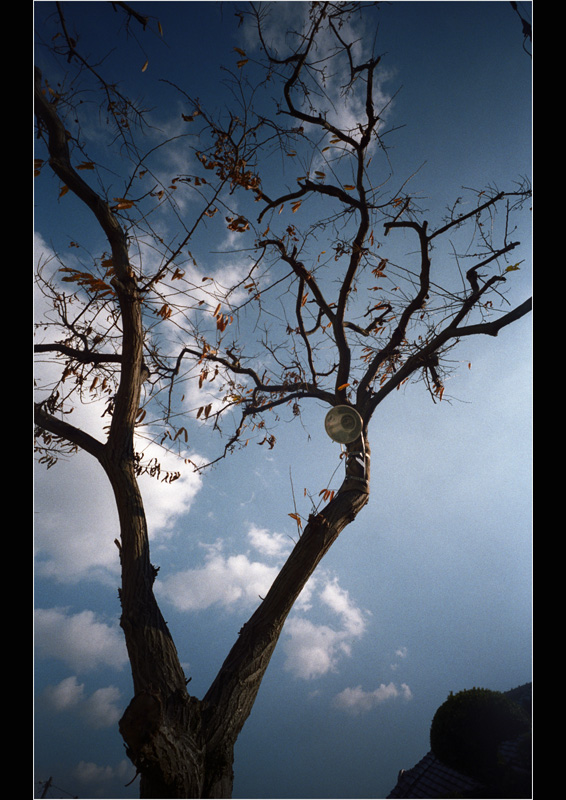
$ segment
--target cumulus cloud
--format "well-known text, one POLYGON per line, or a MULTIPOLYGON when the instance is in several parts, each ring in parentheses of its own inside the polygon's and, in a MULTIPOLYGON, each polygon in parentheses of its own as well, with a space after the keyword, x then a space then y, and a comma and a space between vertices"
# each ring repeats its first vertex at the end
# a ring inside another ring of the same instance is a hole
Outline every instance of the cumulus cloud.
POLYGON ((265 596, 278 572, 278 568, 269 566, 258 561, 251 561, 247 555, 241 554, 226 556, 211 549, 204 565, 198 568, 184 570, 156 583, 156 591, 181 611, 192 611, 205 609, 215 605, 228 609, 246 607, 258 604, 260 596, 265 596))
MULTIPOLYGON (((127 662, 127 654, 123 635, 117 625, 109 625, 96 619, 95 613, 89 610, 70 615, 66 609, 58 608, 40 608, 35 610, 35 643, 40 655, 44 657, 55 658, 66 663, 77 672, 87 672, 106 665, 120 670, 127 662)), ((67 689, 70 694, 73 687, 69 685, 67 689)))
POLYGON ((285 631, 289 638, 284 642, 284 649, 286 654, 285 669, 291 672, 297 677, 304 679, 310 679, 318 677, 336 669, 337 660, 340 654, 349 654, 349 646, 342 632, 333 629, 325 625, 317 625, 309 620, 302 618, 293 618, 287 621, 285 631))
POLYGON ((336 627, 323 624, 316 624, 303 617, 293 617, 288 620, 284 630, 287 636, 283 645, 286 656, 285 669, 299 678, 309 680, 337 670, 339 658, 351 655, 353 643, 363 635, 366 627, 365 614, 351 599, 348 593, 339 586, 338 582, 335 578, 331 580, 325 579, 323 588, 317 593, 318 600, 338 616, 340 624, 336 627))
MULTIPOLYGON (((39 466, 36 471, 35 504, 36 509, 35 532, 36 569, 38 576, 47 577, 63 582, 75 582, 84 578, 115 582, 119 569, 118 551, 114 542, 120 533, 118 517, 113 493, 109 482, 99 464, 90 455, 79 452, 67 462, 63 462, 46 472, 39 466)), ((154 540, 167 536, 178 518, 190 512, 192 504, 202 485, 202 477, 173 454, 156 452, 163 471, 181 471, 181 476, 172 483, 164 483, 154 477, 142 474, 139 478, 150 538, 154 540)), ((154 454, 148 449, 148 458, 154 454)))
POLYGON ((339 709, 354 715, 357 715, 368 712, 385 702, 400 698, 407 701, 412 699, 412 693, 408 685, 403 682, 398 688, 393 682, 386 685, 382 683, 379 687, 372 691, 364 691, 361 686, 345 689, 334 698, 334 706, 339 709))
POLYGON ((365 629, 365 621, 363 612, 353 602, 350 597, 348 592, 339 586, 337 579, 333 579, 332 581, 328 581, 320 594, 321 601, 342 618, 343 630, 354 637, 361 636, 365 629))
POLYGON ((43 694, 43 698, 53 712, 75 711, 80 713, 86 724, 95 729, 111 727, 117 724, 123 711, 122 707, 118 704, 121 694, 117 687, 111 686, 100 688, 87 697, 84 684, 79 684, 76 675, 64 679, 57 685, 47 687, 43 694))
MULTIPOLYGON (((288 537, 251 524, 248 530, 248 540, 263 560, 256 560, 248 553, 228 554, 223 553, 224 543, 220 541, 213 545, 204 545, 206 552, 204 564, 194 568, 183 570, 156 582, 156 593, 180 611, 197 611, 216 606, 229 611, 257 606, 261 598, 265 596, 278 573, 281 560, 287 555, 291 545, 288 537), (275 567, 265 560, 280 562, 275 567)), ((312 679, 336 670, 340 659, 351 655, 353 643, 364 634, 366 627, 366 613, 353 602, 348 592, 341 587, 336 579, 319 572, 308 581, 295 604, 295 616, 290 617, 285 624, 283 648, 286 658, 284 667, 298 678, 312 679), (314 603, 326 613, 330 612, 338 621, 335 626, 315 623, 303 615, 313 610, 314 603)))
MULTIPOLYGON (((85 578, 115 582, 119 569, 118 551, 114 542, 120 532, 115 500, 111 486, 101 467, 93 457, 83 452, 79 452, 66 461, 62 461, 48 471, 39 466, 35 470, 35 524, 34 535, 37 575, 63 582, 75 582, 85 578)), ((192 504, 202 485, 202 477, 174 454, 163 451, 154 445, 146 447, 145 459, 158 458, 163 473, 181 471, 181 476, 172 483, 165 483, 148 475, 141 475, 139 479, 150 538, 166 537, 177 519, 190 511, 192 504)), ((92 433, 99 415, 91 406, 78 406, 75 415, 77 424, 92 433)), ((200 457, 192 455, 193 460, 198 461, 200 457)))
MULTIPOLYGON (((203 545, 206 551, 204 565, 181 571, 156 583, 156 591, 181 611, 191 611, 202 610, 216 605, 228 610, 256 606, 266 594, 278 573, 282 560, 288 555, 293 543, 287 535, 259 527, 252 523, 248 527, 247 538, 257 556, 247 553, 225 554, 222 539, 211 545, 203 545)), ((308 604, 312 587, 307 584, 297 601, 298 607, 304 607, 308 604)))
POLYGON ((268 529, 259 528, 252 524, 250 527, 247 535, 250 542, 254 548, 267 557, 280 558, 287 555, 291 549, 292 543, 287 535, 280 533, 270 533, 268 529))
MULTIPOLYGON (((148 462, 153 459, 157 460, 160 466, 162 476, 167 472, 172 473, 181 472, 180 477, 171 483, 164 482, 147 474, 142 474, 139 478, 139 483, 143 498, 150 538, 156 538, 170 531, 179 517, 189 512, 193 502, 202 485, 202 476, 191 467, 183 464, 183 460, 175 454, 163 450, 155 445, 149 445, 144 451, 144 460, 148 462)), ((199 456, 191 455, 191 459, 198 464, 201 460, 199 456)))
POLYGON ((71 676, 64 679, 57 685, 47 687, 44 693, 44 697, 52 709, 58 712, 67 710, 75 707, 84 700, 84 684, 79 684, 76 676, 71 676))
POLYGON ((102 766, 92 762, 80 761, 74 771, 74 777, 81 783, 98 785, 99 789, 110 782, 115 780, 119 780, 123 782, 129 781, 132 777, 133 769, 131 763, 124 759, 115 766, 102 766))
MULTIPOLYGON (((112 488, 100 465, 88 454, 79 452, 67 462, 61 462, 48 472, 39 466, 36 471, 35 503, 36 509, 35 531, 36 567, 38 575, 64 582, 75 582, 85 577, 106 581, 119 572, 118 551, 113 541, 120 535, 118 516, 112 488)), ((170 484, 146 474, 139 477, 150 539, 156 540, 167 536, 178 519, 189 512, 195 498, 202 486, 202 477, 175 455, 161 450, 155 446, 148 446, 145 455, 146 460, 157 458, 161 467, 161 473, 181 471, 180 477, 170 484)), ((200 457, 192 455, 193 460, 198 461, 200 457)))
POLYGON ((103 728, 113 726, 117 724, 123 712, 123 708, 119 703, 121 694, 118 688, 114 686, 106 686, 98 689, 87 698, 81 710, 85 717, 93 728, 103 728))
POLYGON ((106 580, 119 572, 118 552, 113 540, 119 535, 118 517, 110 484, 97 462, 86 453, 79 452, 67 462, 61 462, 48 471, 38 466, 35 475, 35 515, 34 538, 37 575, 63 582, 75 582, 87 576, 91 579, 106 580))

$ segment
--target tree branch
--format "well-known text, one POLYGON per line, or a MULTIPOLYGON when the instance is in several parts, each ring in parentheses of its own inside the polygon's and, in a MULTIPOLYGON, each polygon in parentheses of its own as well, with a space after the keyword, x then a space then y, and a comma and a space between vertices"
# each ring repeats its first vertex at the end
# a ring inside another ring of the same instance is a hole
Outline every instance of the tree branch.
POLYGON ((35 85, 34 89, 35 115, 48 132, 49 165, 65 185, 69 187, 86 206, 91 209, 105 234, 112 249, 113 266, 119 279, 124 280, 129 276, 130 272, 126 242, 126 236, 119 222, 106 202, 89 186, 72 166, 68 144, 67 134, 53 104, 48 102, 41 86, 41 71, 35 66, 35 85))
POLYGON ((280 196, 273 200, 269 198, 262 192, 262 197, 267 204, 258 217, 258 222, 260 222, 267 211, 283 203, 300 198, 311 192, 338 198, 346 205, 358 209, 361 207, 360 201, 350 195, 344 190, 336 186, 319 183, 315 183, 306 178, 300 189, 295 192, 280 196))
POLYGON ((85 363, 99 364, 110 363, 121 364, 123 360, 121 354, 106 354, 93 352, 87 349, 83 350, 77 349, 61 343, 42 343, 34 345, 34 353, 38 353, 56 352, 67 356, 81 363, 85 363))
POLYGON ((304 280, 304 279, 300 277, 295 310, 300 334, 304 342, 308 361, 311 372, 311 377, 314 385, 316 385, 317 380, 316 371, 313 360, 312 348, 306 332, 302 315, 304 280))
MULTIPOLYGON (((365 485, 353 490, 354 483, 347 471, 343 486, 319 513, 311 516, 299 539, 259 607, 241 629, 239 636, 203 699, 203 719, 207 732, 207 740, 214 746, 219 746, 222 741, 230 743, 235 741, 250 712, 285 621, 298 596, 322 559, 345 527, 352 522, 368 501, 369 496, 365 485)), ((364 463, 365 479, 369 480, 369 448, 364 463)), ((357 455, 358 442, 348 445, 348 450, 357 455)), ((355 464, 355 458, 348 463, 355 464)))
POLYGON ((112 265, 116 276, 110 281, 118 296, 122 319, 122 367, 109 438, 118 451, 131 445, 136 416, 138 412, 143 360, 143 332, 138 288, 130 265, 126 233, 108 205, 82 178, 72 166, 65 128, 57 113, 54 104, 48 102, 41 86, 41 72, 36 66, 34 94, 36 118, 48 133, 49 164, 55 173, 93 213, 108 241, 112 252, 112 265))
POLYGON ((507 192, 501 191, 471 211, 450 220, 448 223, 434 231, 429 235, 429 239, 431 240, 451 229, 460 225, 467 220, 479 214, 483 211, 493 206, 503 198, 513 196, 526 198, 530 196, 530 191, 525 190, 518 192, 507 192))
POLYGON ((183 357, 187 354, 197 357, 201 360, 208 361, 221 365, 234 374, 250 376, 255 384, 254 395, 261 393, 269 395, 276 394, 286 396, 258 405, 249 404, 244 411, 246 416, 270 409, 294 399, 302 397, 310 397, 333 403, 335 399, 333 395, 318 388, 315 383, 309 383, 305 381, 301 381, 291 384, 287 383, 273 384, 264 383, 255 370, 243 366, 238 362, 229 360, 210 350, 199 351, 190 347, 184 347, 178 357, 173 377, 178 374, 183 357))
POLYGON ((271 245, 277 248, 283 261, 289 264, 297 276, 304 281, 311 290, 319 307, 327 317, 332 324, 335 318, 335 314, 325 299, 316 281, 312 275, 305 267, 303 263, 297 259, 295 253, 289 255, 283 242, 279 239, 265 239, 257 243, 259 247, 264 248, 271 245))
POLYGON ((530 298, 498 319, 490 322, 482 323, 456 328, 454 336, 459 337, 480 334, 484 334, 496 337, 501 329, 523 317, 532 310, 532 298, 530 298))
POLYGON ((43 407, 41 403, 36 403, 34 406, 34 421, 38 428, 45 430, 74 444, 92 455, 100 461, 104 452, 104 444, 91 435, 72 425, 48 413, 43 407))
POLYGON ((421 255, 421 265, 419 279, 419 289, 412 301, 407 305, 402 314, 399 322, 386 345, 374 357, 366 371, 358 387, 357 397, 360 404, 366 405, 370 390, 370 385, 375 378, 381 364, 394 353, 405 338, 408 324, 413 315, 423 306, 430 288, 430 273, 429 238, 426 233, 428 224, 425 220, 421 225, 413 221, 398 221, 384 224, 387 229, 394 227, 406 227, 414 229, 417 233, 419 238, 421 255))

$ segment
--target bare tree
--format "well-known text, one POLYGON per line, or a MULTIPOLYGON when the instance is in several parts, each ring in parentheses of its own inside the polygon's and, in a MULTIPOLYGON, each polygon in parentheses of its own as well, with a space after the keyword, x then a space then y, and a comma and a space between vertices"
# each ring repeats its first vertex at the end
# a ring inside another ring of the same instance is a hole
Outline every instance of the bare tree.
MULTIPOLYGON (((290 37, 283 55, 270 44, 263 9, 250 7, 262 48, 261 62, 269 91, 276 94, 277 111, 271 113, 245 81, 246 52, 231 75, 236 108, 220 119, 178 87, 187 102, 186 123, 200 125, 197 151, 201 175, 178 175, 177 185, 191 183, 203 201, 190 223, 179 214, 182 234, 166 246, 151 225, 151 206, 173 195, 172 187, 158 186, 137 198, 135 178, 150 160, 133 139, 134 128, 145 124, 144 114, 82 57, 59 9, 62 35, 60 54, 96 80, 117 139, 133 165, 122 195, 112 199, 85 180, 80 172, 97 169, 84 150, 80 131, 69 133, 69 114, 77 114, 77 96, 52 90, 37 71, 35 103, 40 148, 46 149, 37 169, 46 165, 87 209, 104 237, 106 252, 88 270, 61 266, 56 283, 40 269, 37 282, 52 304, 52 318, 40 322, 44 338, 35 351, 62 364, 59 376, 36 404, 37 441, 42 460, 51 467, 61 450, 84 449, 100 463, 113 488, 120 521, 121 619, 131 665, 134 696, 119 724, 129 755, 141 777, 141 797, 230 797, 232 788, 234 745, 251 710, 288 614, 325 553, 368 502, 370 487, 369 423, 382 401, 409 380, 421 380, 435 402, 442 401, 450 349, 467 336, 493 336, 531 310, 530 300, 506 307, 505 281, 518 266, 507 259, 516 247, 512 219, 531 195, 526 185, 475 190, 473 208, 461 213, 458 200, 437 223, 423 219, 408 179, 397 186, 373 165, 380 155, 387 166, 386 109, 377 105, 375 85, 380 56, 356 46, 347 22, 371 4, 313 3, 305 29, 290 37), (227 437, 220 458, 253 436, 272 448, 277 414, 288 407, 295 416, 309 399, 350 414, 355 437, 343 432, 344 476, 338 490, 328 492, 306 521, 296 516, 300 537, 269 591, 243 628, 203 698, 191 697, 173 640, 154 596, 155 567, 151 564, 144 506, 137 479, 144 470, 173 481, 176 474, 162 474, 158 463, 146 463, 137 449, 145 408, 161 408, 161 443, 174 442, 187 428, 173 424, 179 382, 192 374, 202 382, 220 375, 223 400, 216 408, 203 404, 198 413, 227 437), (250 257, 248 270, 237 286, 211 286, 205 304, 201 287, 191 284, 177 263, 198 226, 215 217, 241 238, 250 257), (476 244, 455 258, 459 288, 439 286, 432 264, 438 247, 466 227, 476 244), (67 413, 84 395, 102 398, 109 424, 103 441, 73 425, 67 413), (273 152, 298 165, 294 185, 272 184, 263 165, 273 152), (416 266, 399 265, 385 255, 385 242, 405 234, 417 255, 416 266), (252 308, 262 330, 258 342, 235 338, 230 325, 252 308), (162 260, 153 274, 146 274, 134 255, 143 237, 152 238, 162 260), (159 328, 173 319, 183 344, 167 352, 159 328), (283 310, 278 322, 268 323, 266 310, 272 297, 283 310), (324 199, 325 218, 309 212, 309 202, 324 199), (350 123, 334 112, 337 105, 353 110, 350 123), (197 319, 187 313, 203 306, 215 310, 197 319), (231 210, 236 196, 247 210, 231 210), (233 303, 236 287, 247 296, 233 303)), ((129 25, 149 22, 123 3, 129 25)))

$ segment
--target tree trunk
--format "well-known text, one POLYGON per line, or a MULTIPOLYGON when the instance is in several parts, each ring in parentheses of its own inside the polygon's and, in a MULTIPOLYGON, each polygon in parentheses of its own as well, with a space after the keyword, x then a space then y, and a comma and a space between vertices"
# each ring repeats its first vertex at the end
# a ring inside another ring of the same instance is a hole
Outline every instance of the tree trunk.
POLYGON ((120 731, 126 743, 128 755, 141 775, 140 794, 141 798, 230 798, 232 793, 234 744, 250 713, 285 621, 296 599, 324 555, 346 525, 350 523, 368 500, 367 487, 369 456, 366 452, 365 476, 355 476, 360 465, 347 466, 345 481, 337 494, 318 515, 311 517, 296 545, 263 601, 245 625, 202 702, 190 696, 173 641, 154 597, 153 588, 156 572, 150 561, 144 510, 136 479, 129 463, 104 465, 113 486, 120 518, 122 581, 120 596, 122 607, 121 625, 124 631, 132 669, 134 696, 120 722, 120 731))
POLYGON ((232 793, 234 744, 250 713, 287 616, 315 568, 346 525, 352 521, 368 500, 369 453, 362 438, 347 448, 346 478, 337 494, 320 513, 312 517, 262 603, 247 622, 202 701, 190 696, 173 640, 155 598, 153 587, 157 572, 150 561, 147 523, 135 471, 134 432, 139 407, 144 339, 140 293, 129 260, 127 237, 105 201, 81 178, 71 164, 65 129, 41 88, 41 74, 36 71, 36 112, 49 134, 50 163, 55 173, 92 210, 111 247, 114 276, 111 281, 120 308, 122 324, 121 372, 107 442, 101 442, 48 413, 39 403, 36 412, 37 424, 89 451, 101 464, 112 485, 120 521, 121 619, 132 672, 134 696, 121 718, 119 727, 129 756, 140 776, 141 798, 230 798, 232 793))
POLYGON ((150 562, 145 513, 131 458, 118 463, 102 461, 113 488, 120 521, 120 557, 123 583, 119 592, 122 610, 120 623, 124 633, 132 672, 134 695, 120 722, 120 731, 126 743, 128 755, 141 775, 141 797, 199 797, 202 784, 202 747, 200 743, 200 704, 187 694, 185 677, 171 636, 154 595, 153 586, 157 571, 150 562))

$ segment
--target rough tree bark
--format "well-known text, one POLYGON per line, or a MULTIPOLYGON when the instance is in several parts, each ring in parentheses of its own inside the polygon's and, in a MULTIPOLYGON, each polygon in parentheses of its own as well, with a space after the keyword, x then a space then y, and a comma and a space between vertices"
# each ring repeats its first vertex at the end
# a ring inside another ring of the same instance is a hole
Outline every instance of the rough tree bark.
MULTIPOLYGON (((303 340, 311 381, 301 376, 295 384, 267 385, 253 369, 239 364, 234 356, 186 347, 178 357, 176 370, 185 355, 212 361, 235 374, 245 374, 256 386, 241 419, 297 398, 315 398, 333 406, 351 401, 364 420, 360 439, 346 446, 344 483, 320 511, 310 517, 289 557, 262 602, 242 628, 237 639, 202 700, 191 696, 173 641, 152 590, 157 572, 151 563, 146 516, 137 479, 134 440, 144 370, 142 297, 130 260, 126 235, 111 208, 81 177, 72 165, 64 125, 43 91, 40 72, 36 72, 35 114, 48 148, 50 166, 63 183, 90 209, 110 246, 114 276, 110 282, 120 313, 123 340, 119 354, 109 354, 106 360, 119 363, 119 384, 106 441, 100 441, 59 417, 47 403, 36 404, 36 426, 85 450, 99 462, 113 489, 120 524, 121 621, 132 671, 133 697, 119 724, 129 755, 139 774, 141 798, 228 798, 232 795, 234 746, 252 707, 289 612, 314 570, 345 527, 353 521, 369 500, 370 456, 366 427, 380 402, 410 376, 438 363, 437 354, 448 341, 480 333, 494 335, 529 311, 529 300, 492 322, 464 325, 469 313, 502 276, 479 283, 477 270, 517 245, 510 243, 468 271, 469 291, 451 320, 405 359, 380 388, 373 388, 382 366, 396 355, 406 338, 409 322, 424 306, 430 287, 430 242, 449 227, 466 221, 464 216, 429 234, 427 223, 395 219, 385 224, 386 231, 407 226, 417 235, 422 260, 415 294, 395 323, 386 344, 374 347, 352 401, 345 391, 352 377, 350 331, 367 338, 378 317, 364 329, 347 321, 348 297, 353 290, 369 234, 371 205, 365 187, 366 152, 379 118, 373 107, 372 80, 379 57, 354 68, 349 46, 334 32, 350 61, 352 83, 363 71, 367 83, 366 118, 357 138, 334 127, 323 118, 297 108, 293 95, 328 4, 323 6, 301 48, 287 59, 275 62, 291 70, 283 88, 287 115, 334 134, 352 152, 356 164, 354 192, 304 179, 296 192, 271 199, 261 190, 262 215, 284 202, 312 194, 325 195, 341 203, 358 218, 336 304, 326 301, 313 275, 280 238, 264 238, 256 243, 259 250, 275 252, 292 270, 295 280, 298 335, 303 340), (331 328, 337 354, 332 391, 322 391, 301 312, 304 287, 309 289, 317 304, 317 313, 331 328)), ((98 363, 104 357, 85 348, 66 353, 83 363, 98 363)), ((62 342, 38 347, 65 353, 68 346, 62 342)), ((486 201, 486 208, 498 201, 497 196, 486 201)), ((479 206, 469 216, 482 213, 479 206)))
MULTIPOLYGON (((234 745, 253 705, 285 621, 295 601, 326 551, 368 501, 369 451, 367 444, 365 464, 348 457, 344 484, 329 503, 309 521, 295 547, 262 603, 246 624, 202 701, 189 695, 175 646, 152 590, 157 572, 150 560, 148 533, 143 501, 136 476, 134 454, 134 427, 139 408, 143 363, 143 329, 139 291, 130 265, 125 235, 108 206, 77 173, 71 163, 64 128, 52 103, 48 102, 41 86, 41 74, 36 70, 35 109, 37 118, 47 135, 50 165, 59 178, 90 208, 106 236, 111 249, 115 275, 111 282, 120 308, 123 329, 120 378, 108 438, 104 443, 51 413, 40 402, 35 409, 36 426, 83 448, 99 461, 113 488, 120 523, 121 620, 132 671, 134 695, 119 724, 127 752, 140 775, 140 796, 145 798, 230 797, 232 792, 234 745)), ((360 451, 360 441, 347 447, 352 454, 360 451)))

